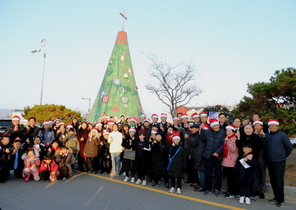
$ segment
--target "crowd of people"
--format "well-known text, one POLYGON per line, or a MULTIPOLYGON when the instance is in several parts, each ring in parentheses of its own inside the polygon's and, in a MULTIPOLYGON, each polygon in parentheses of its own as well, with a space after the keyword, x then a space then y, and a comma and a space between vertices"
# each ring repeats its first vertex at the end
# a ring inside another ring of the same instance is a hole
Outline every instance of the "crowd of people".
POLYGON ((196 191, 203 192, 204 196, 212 193, 216 196, 221 195, 222 179, 227 179, 227 192, 223 192, 225 198, 237 198, 239 202, 249 204, 258 197, 265 199, 266 168, 268 168, 274 196, 269 202, 274 203, 279 207, 284 206, 284 176, 286 160, 293 148, 287 134, 279 130, 279 122, 271 118, 266 125, 261 119, 260 114, 255 113, 251 120, 236 118, 229 125, 226 114, 220 113, 217 119, 209 119, 208 114, 204 112, 199 114, 194 112, 191 116, 179 113, 171 122, 167 122, 167 114, 163 113, 159 116, 153 113, 150 120, 143 114, 139 120, 122 114, 117 121, 114 116, 104 116, 94 123, 86 121, 80 122, 74 118, 71 124, 66 125, 59 118, 52 121, 44 121, 41 128, 36 126, 36 121, 34 117, 29 118, 27 127, 20 124, 20 117, 14 116, 12 120, 12 126, 1 136, 0 153, 0 182, 4 183, 10 178, 12 169, 16 178, 23 178, 26 182, 33 178, 36 182, 49 180, 53 182, 69 179, 73 174, 74 164, 81 172, 105 174, 112 176, 124 175, 124 181, 144 185, 151 183, 151 187, 157 187, 162 181, 169 192, 181 194, 182 180, 196 191), (215 181, 212 187, 213 176, 215 181))

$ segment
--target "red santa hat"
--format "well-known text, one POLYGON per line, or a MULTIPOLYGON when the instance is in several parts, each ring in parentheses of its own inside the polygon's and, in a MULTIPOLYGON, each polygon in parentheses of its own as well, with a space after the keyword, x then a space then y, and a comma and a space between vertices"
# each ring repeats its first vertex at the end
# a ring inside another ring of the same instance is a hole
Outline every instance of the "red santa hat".
POLYGON ((173 120, 179 120, 177 121, 181 120, 177 117, 174 117, 173 120))
POLYGON ((180 141, 180 136, 178 135, 174 135, 172 138, 172 140, 179 139, 180 141))
POLYGON ((148 122, 151 123, 151 120, 149 119, 145 119, 144 122, 148 122))
POLYGON ((133 127, 132 126, 129 130, 129 132, 134 131, 132 132, 136 132, 136 129, 133 127))
POLYGON ((209 120, 210 124, 210 127, 213 127, 215 125, 219 125, 219 123, 217 119, 211 119, 209 120))
POLYGON ((153 118, 158 118, 160 117, 156 114, 154 114, 150 117, 153 118))
POLYGON ((58 118, 54 120, 54 124, 56 121, 60 121, 62 120, 58 118))
POLYGON ((185 114, 181 116, 181 119, 185 118, 189 118, 187 114, 185 114))
POLYGON ((152 130, 151 132, 152 134, 156 134, 157 132, 157 130, 152 130))
POLYGON ((45 125, 50 125, 50 121, 44 121, 42 125, 42 126, 45 125))
POLYGON ((114 121, 109 121, 111 120, 107 121, 107 125, 114 125, 114 121))
POLYGON ((210 126, 207 124, 203 124, 204 130, 206 130, 210 129, 210 126))
POLYGON ((58 125, 58 127, 65 124, 63 122, 62 123, 61 121, 58 125))
POLYGON ((97 128, 93 128, 91 131, 91 132, 94 131, 98 133, 98 129, 97 128))
POLYGON ((201 116, 197 113, 194 113, 190 116, 193 118, 199 117, 201 116))
POLYGON ((134 123, 138 122, 133 118, 132 118, 128 121, 133 121, 134 123))
POLYGON ((201 115, 199 116, 208 116, 207 113, 203 112, 199 114, 201 115))
POLYGON ((166 117, 167 119, 167 114, 165 113, 161 113, 160 117, 166 117))
POLYGON ((20 121, 22 119, 18 116, 16 115, 12 117, 12 121, 16 120, 20 121))
POLYGON ((97 126, 101 125, 102 127, 102 123, 99 122, 94 125, 97 126))
POLYGON ((65 127, 68 128, 73 128, 72 124, 69 124, 65 127))
POLYGON ((268 124, 268 126, 274 124, 275 125, 279 125, 279 121, 274 119, 269 119, 268 124))
POLYGON ((254 127, 256 125, 254 124, 259 124, 263 126, 263 122, 261 121, 255 121, 253 124, 254 127))
POLYGON ((127 117, 123 114, 121 114, 120 117, 125 116, 123 117, 127 117))
POLYGON ((226 129, 231 129, 235 131, 236 129, 237 128, 233 125, 228 125, 227 124, 226 129))
POLYGON ((144 115, 139 116, 145 118, 146 118, 146 115, 142 114, 144 115))
POLYGON ((103 131, 103 135, 105 135, 109 134, 109 131, 105 129, 103 131))

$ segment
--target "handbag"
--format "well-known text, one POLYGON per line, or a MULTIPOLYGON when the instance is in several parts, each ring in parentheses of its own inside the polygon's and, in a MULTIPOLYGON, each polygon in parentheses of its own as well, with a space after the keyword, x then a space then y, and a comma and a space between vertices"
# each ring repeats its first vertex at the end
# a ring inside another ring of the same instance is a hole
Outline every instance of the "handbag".
POLYGON ((181 145, 175 153, 173 157, 169 157, 168 160, 169 158, 169 162, 167 167, 166 170, 169 171, 172 161, 180 150, 182 146, 181 145))
POLYGON ((131 160, 135 160, 135 151, 133 150, 134 151, 130 151, 130 149, 126 149, 124 150, 124 154, 123 158, 131 160))

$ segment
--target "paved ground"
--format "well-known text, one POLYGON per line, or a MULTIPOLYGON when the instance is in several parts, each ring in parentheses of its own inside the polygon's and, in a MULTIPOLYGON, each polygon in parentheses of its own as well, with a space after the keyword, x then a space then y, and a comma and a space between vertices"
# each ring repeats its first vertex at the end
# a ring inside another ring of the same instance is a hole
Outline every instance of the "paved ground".
MULTIPOLYGON (((0 206, 3 210, 38 209, 46 210, 59 209, 63 210, 70 209, 110 209, 108 210, 118 209, 122 210, 131 209, 197 209, 209 210, 216 209, 232 209, 236 210, 243 209, 256 209, 260 210, 267 209, 279 209, 273 204, 268 204, 267 199, 263 200, 261 199, 248 205, 244 204, 239 204, 237 199, 226 199, 221 196, 216 198, 213 194, 205 197, 201 192, 194 192, 192 187, 183 184, 182 195, 171 194, 164 188, 163 184, 155 188, 150 187, 150 185, 144 186, 140 186, 130 183, 125 183, 121 181, 125 178, 122 176, 115 177, 112 179, 107 175, 91 175, 75 172, 75 176, 64 182, 60 181, 56 183, 31 181, 27 183, 20 179, 11 178, 8 182, 0 185, 0 206)), ((296 209, 296 204, 286 201, 284 209, 296 209)))

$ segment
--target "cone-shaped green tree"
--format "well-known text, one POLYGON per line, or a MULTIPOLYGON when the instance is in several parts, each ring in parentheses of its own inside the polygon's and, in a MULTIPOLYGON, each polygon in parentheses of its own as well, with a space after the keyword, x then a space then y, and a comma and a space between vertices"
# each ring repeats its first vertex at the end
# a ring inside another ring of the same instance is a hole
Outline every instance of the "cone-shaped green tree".
POLYGON ((118 34, 107 69, 100 88, 89 116, 88 120, 95 123, 98 119, 104 115, 113 115, 119 118, 121 114, 138 118, 143 112, 138 93, 133 70, 128 46, 127 35, 126 31, 119 31, 118 34))

